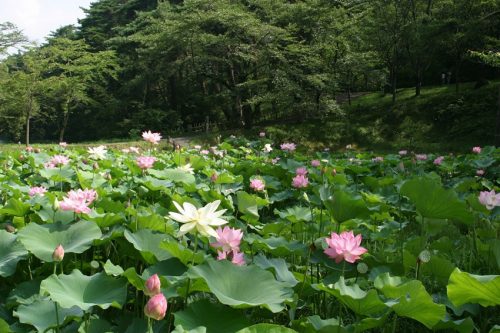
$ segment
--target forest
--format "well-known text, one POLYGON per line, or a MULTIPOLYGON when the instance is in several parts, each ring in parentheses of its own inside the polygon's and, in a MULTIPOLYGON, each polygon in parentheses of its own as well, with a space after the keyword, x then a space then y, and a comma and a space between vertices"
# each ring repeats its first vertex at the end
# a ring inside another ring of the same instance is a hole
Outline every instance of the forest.
MULTIPOLYGON (((392 96, 392 103, 397 103, 399 88, 412 88, 417 98, 423 86, 452 85, 459 94, 462 82, 474 82, 477 87, 499 78, 500 20, 500 3, 495 0, 308 0, 304 1, 250 0, 190 0, 186 1, 128 0, 100 0, 92 3, 78 24, 61 27, 52 33, 42 45, 32 45, 12 22, 0 22, 0 51, 3 55, 0 64, 0 138, 4 141, 29 143, 67 141, 73 142, 117 138, 137 138, 142 130, 149 129, 161 131, 169 136, 190 131, 199 124, 207 123, 219 129, 246 128, 284 119, 307 119, 342 118, 345 112, 337 101, 340 96, 349 101, 355 92, 378 92, 392 96), (15 46, 18 52, 6 52, 15 46)), ((474 114, 478 127, 489 126, 488 144, 493 143, 494 123, 500 119, 493 104, 491 109, 474 114)))

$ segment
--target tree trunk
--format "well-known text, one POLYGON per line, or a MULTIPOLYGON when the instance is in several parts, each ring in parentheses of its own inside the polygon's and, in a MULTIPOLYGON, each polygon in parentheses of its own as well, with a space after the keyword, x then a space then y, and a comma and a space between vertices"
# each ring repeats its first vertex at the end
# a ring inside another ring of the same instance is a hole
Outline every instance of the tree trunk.
POLYGON ((26 146, 29 146, 30 144, 30 113, 28 113, 28 115, 26 119, 26 146))
POLYGON ((421 69, 419 67, 416 71, 416 79, 415 92, 415 96, 420 96, 421 93, 422 77, 421 69))
POLYGON ((496 147, 500 147, 500 86, 499 84, 498 97, 498 105, 496 119, 496 124, 495 139, 495 143, 496 147))
POLYGON ((63 121, 62 126, 60 132, 59 138, 59 142, 63 142, 64 140, 65 129, 66 129, 68 123, 69 117, 69 101, 67 101, 64 106, 63 109, 63 121))
POLYGON ((395 104, 396 100, 396 87, 397 83, 396 76, 395 72, 393 72, 392 82, 391 86, 392 92, 392 104, 395 104))
POLYGON ((30 94, 28 106, 27 110, 26 121, 26 146, 29 146, 30 144, 30 120, 32 112, 33 102, 31 94, 30 94))

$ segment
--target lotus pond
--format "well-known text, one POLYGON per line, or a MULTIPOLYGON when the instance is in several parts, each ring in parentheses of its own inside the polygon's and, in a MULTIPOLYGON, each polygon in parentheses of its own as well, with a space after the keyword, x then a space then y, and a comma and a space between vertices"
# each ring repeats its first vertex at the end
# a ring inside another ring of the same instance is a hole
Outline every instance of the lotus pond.
POLYGON ((0 332, 143 333, 147 332, 238 333, 271 332, 279 333, 346 332, 500 332, 500 226, 499 163, 500 149, 472 147, 469 154, 441 156, 404 151, 379 156, 347 149, 343 152, 297 152, 293 143, 274 143, 263 135, 254 140, 232 137, 215 147, 191 147, 174 151, 158 149, 150 133, 144 133, 150 147, 113 150, 101 146, 85 150, 63 145, 41 150, 36 148, 0 153, 0 332))

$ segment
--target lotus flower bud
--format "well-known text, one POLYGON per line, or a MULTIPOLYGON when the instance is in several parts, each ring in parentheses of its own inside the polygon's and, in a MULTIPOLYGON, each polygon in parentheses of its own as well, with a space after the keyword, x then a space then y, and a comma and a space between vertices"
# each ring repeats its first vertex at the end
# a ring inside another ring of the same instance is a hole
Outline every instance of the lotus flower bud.
POLYGON ((94 162, 93 165, 93 169, 95 170, 99 169, 99 164, 96 162, 94 162))
POLYGON ((157 274, 153 274, 147 281, 146 280, 144 293, 149 296, 154 296, 161 293, 160 286, 161 288, 161 283, 159 278, 157 274))
POLYGON ((62 261, 64 257, 64 253, 65 253, 63 248, 61 244, 59 244, 55 249, 52 255, 53 260, 58 262, 62 261))
POLYGON ((165 315, 167 308, 167 301, 165 297, 162 293, 159 293, 151 298, 147 303, 144 309, 144 312, 147 317, 157 320, 162 320, 165 316, 165 315))
POLYGON ((54 210, 58 210, 60 207, 59 200, 58 202, 57 198, 55 199, 53 204, 54 210))
POLYGON ((216 174, 215 172, 211 175, 210 179, 212 182, 216 182, 218 178, 217 172, 216 174))
POLYGON ((41 152, 40 148, 35 148, 34 151, 36 153, 40 153, 41 152))

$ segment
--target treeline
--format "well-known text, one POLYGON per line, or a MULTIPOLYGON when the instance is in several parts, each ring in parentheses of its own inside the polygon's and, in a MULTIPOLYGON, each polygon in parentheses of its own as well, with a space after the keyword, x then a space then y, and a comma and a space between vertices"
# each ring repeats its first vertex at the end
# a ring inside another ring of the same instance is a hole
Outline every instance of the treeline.
MULTIPOLYGON (((164 133, 187 130, 194 124, 209 121, 234 126, 249 127, 265 119, 278 119, 292 115, 303 117, 323 116, 340 112, 334 98, 339 94, 350 96, 350 92, 383 90, 397 100, 397 88, 413 86, 418 97, 421 85, 454 84, 459 92, 461 82, 475 80, 484 81, 498 76, 498 53, 500 49, 500 3, 496 0, 314 0, 295 1, 273 0, 163 0, 101 0, 92 4, 78 26, 65 26, 53 32, 46 43, 4 58, 0 65, 0 137, 17 141, 42 140, 74 141, 134 136, 144 129, 158 130, 164 133)), ((26 41, 14 25, 0 24, 0 52, 26 41)))

